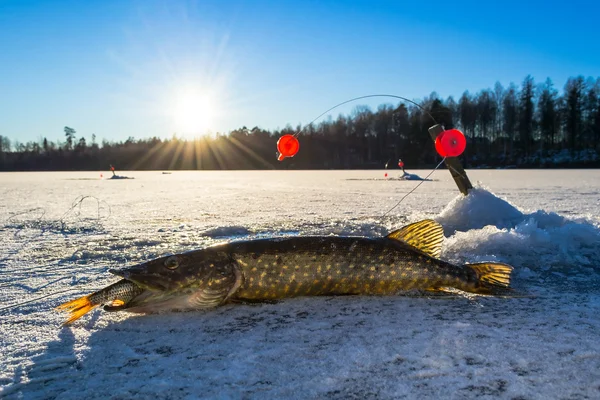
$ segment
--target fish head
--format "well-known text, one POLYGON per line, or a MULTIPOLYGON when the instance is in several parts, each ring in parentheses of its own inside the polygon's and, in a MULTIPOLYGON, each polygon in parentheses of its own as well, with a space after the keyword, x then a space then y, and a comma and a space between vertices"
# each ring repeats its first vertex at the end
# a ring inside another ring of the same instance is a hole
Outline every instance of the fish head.
POLYGON ((199 287, 218 276, 226 276, 232 272, 232 260, 227 253, 210 249, 211 248, 180 254, 168 255, 139 264, 118 270, 111 269, 110 272, 133 282, 142 288, 157 291, 169 292, 189 288, 199 287))

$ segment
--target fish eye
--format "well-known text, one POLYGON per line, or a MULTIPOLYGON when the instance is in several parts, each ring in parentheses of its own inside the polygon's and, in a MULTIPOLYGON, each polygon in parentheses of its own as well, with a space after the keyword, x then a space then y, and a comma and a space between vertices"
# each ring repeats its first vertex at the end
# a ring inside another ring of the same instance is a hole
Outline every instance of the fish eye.
POLYGON ((167 268, 173 270, 177 268, 178 268, 179 264, 178 260, 176 256, 170 256, 165 260, 164 265, 167 268))

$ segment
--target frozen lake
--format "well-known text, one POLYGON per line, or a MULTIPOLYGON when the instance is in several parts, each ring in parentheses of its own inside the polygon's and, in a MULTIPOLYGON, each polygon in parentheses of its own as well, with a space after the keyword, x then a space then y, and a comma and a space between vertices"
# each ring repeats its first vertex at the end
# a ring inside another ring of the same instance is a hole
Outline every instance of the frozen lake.
MULTIPOLYGON (((509 398, 513 399, 600 398, 600 170, 468 170, 468 175, 477 188, 467 197, 461 196, 447 170, 437 171, 383 219, 382 215, 420 182, 396 180, 400 171, 372 171, 351 171, 145 172, 123 171, 131 180, 100 180, 100 172, 0 173, 0 308, 32 300, 21 306, 0 311, 0 397, 33 399, 130 398, 438 398, 509 398), (514 265, 513 285, 521 296, 513 298, 415 297, 331 297, 290 299, 273 304, 227 305, 211 311, 146 315, 94 311, 66 329, 60 326, 66 316, 53 310, 56 305, 116 281, 106 270, 230 240, 300 234, 377 236, 423 218, 432 218, 444 225, 446 238, 441 258, 451 262, 499 261, 514 265)), ((431 171, 411 170, 423 178, 431 171)))

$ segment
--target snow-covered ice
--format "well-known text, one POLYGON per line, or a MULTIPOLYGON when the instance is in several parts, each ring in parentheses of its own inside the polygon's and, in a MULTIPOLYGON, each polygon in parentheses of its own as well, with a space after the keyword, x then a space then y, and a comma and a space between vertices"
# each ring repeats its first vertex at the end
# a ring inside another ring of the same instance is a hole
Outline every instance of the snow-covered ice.
MULTIPOLYGON (((424 182, 381 179, 383 171, 349 171, 147 172, 125 171, 132 180, 107 180, 86 172, 0 174, 0 309, 23 301, 27 304, 0 311, 0 397, 32 399, 130 398, 175 399, 212 398, 514 398, 531 399, 600 397, 600 170, 468 170, 472 182, 480 182, 467 198, 459 194, 448 171, 440 170, 424 182), (515 266, 513 284, 520 296, 512 298, 466 298, 458 296, 320 297, 291 299, 272 304, 228 305, 210 311, 148 315, 94 311, 68 328, 59 326, 66 316, 53 310, 53 306, 116 281, 106 270, 224 241, 276 236, 318 234, 377 236, 421 218, 434 218, 444 226, 446 238, 441 258, 456 263, 489 260, 505 262, 515 266), (418 183, 420 187, 388 215, 381 217, 418 183)), ((430 171, 420 170, 417 176, 427 176, 430 171)))

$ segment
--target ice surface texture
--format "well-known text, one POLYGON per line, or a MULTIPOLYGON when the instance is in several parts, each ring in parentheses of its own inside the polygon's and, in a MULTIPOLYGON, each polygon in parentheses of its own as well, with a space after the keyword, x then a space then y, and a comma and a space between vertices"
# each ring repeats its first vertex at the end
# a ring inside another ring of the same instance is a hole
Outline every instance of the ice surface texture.
MULTIPOLYGON (((0 316, 0 397, 36 399, 125 398, 460 398, 598 398, 600 394, 600 213, 600 171, 559 171, 468 171, 472 182, 482 181, 468 198, 460 196, 448 171, 437 171, 385 219, 380 217, 418 182, 381 179, 382 171, 176 172, 122 172, 136 179, 107 182, 90 173, 0 173, 0 290, 0 307, 62 291, 71 290, 3 312, 0 316), (501 261, 515 266, 514 286, 529 297, 516 298, 334 297, 291 299, 274 304, 228 305, 211 311, 140 316, 95 311, 69 328, 59 328, 65 316, 51 310, 56 304, 115 281, 106 270, 170 253, 194 249, 226 240, 287 235, 322 234, 376 236, 427 216, 444 224, 446 237, 441 258, 454 262, 501 261), (66 213, 80 196, 88 196, 74 212, 66 213)), ((425 177, 430 171, 414 171, 425 177)))

